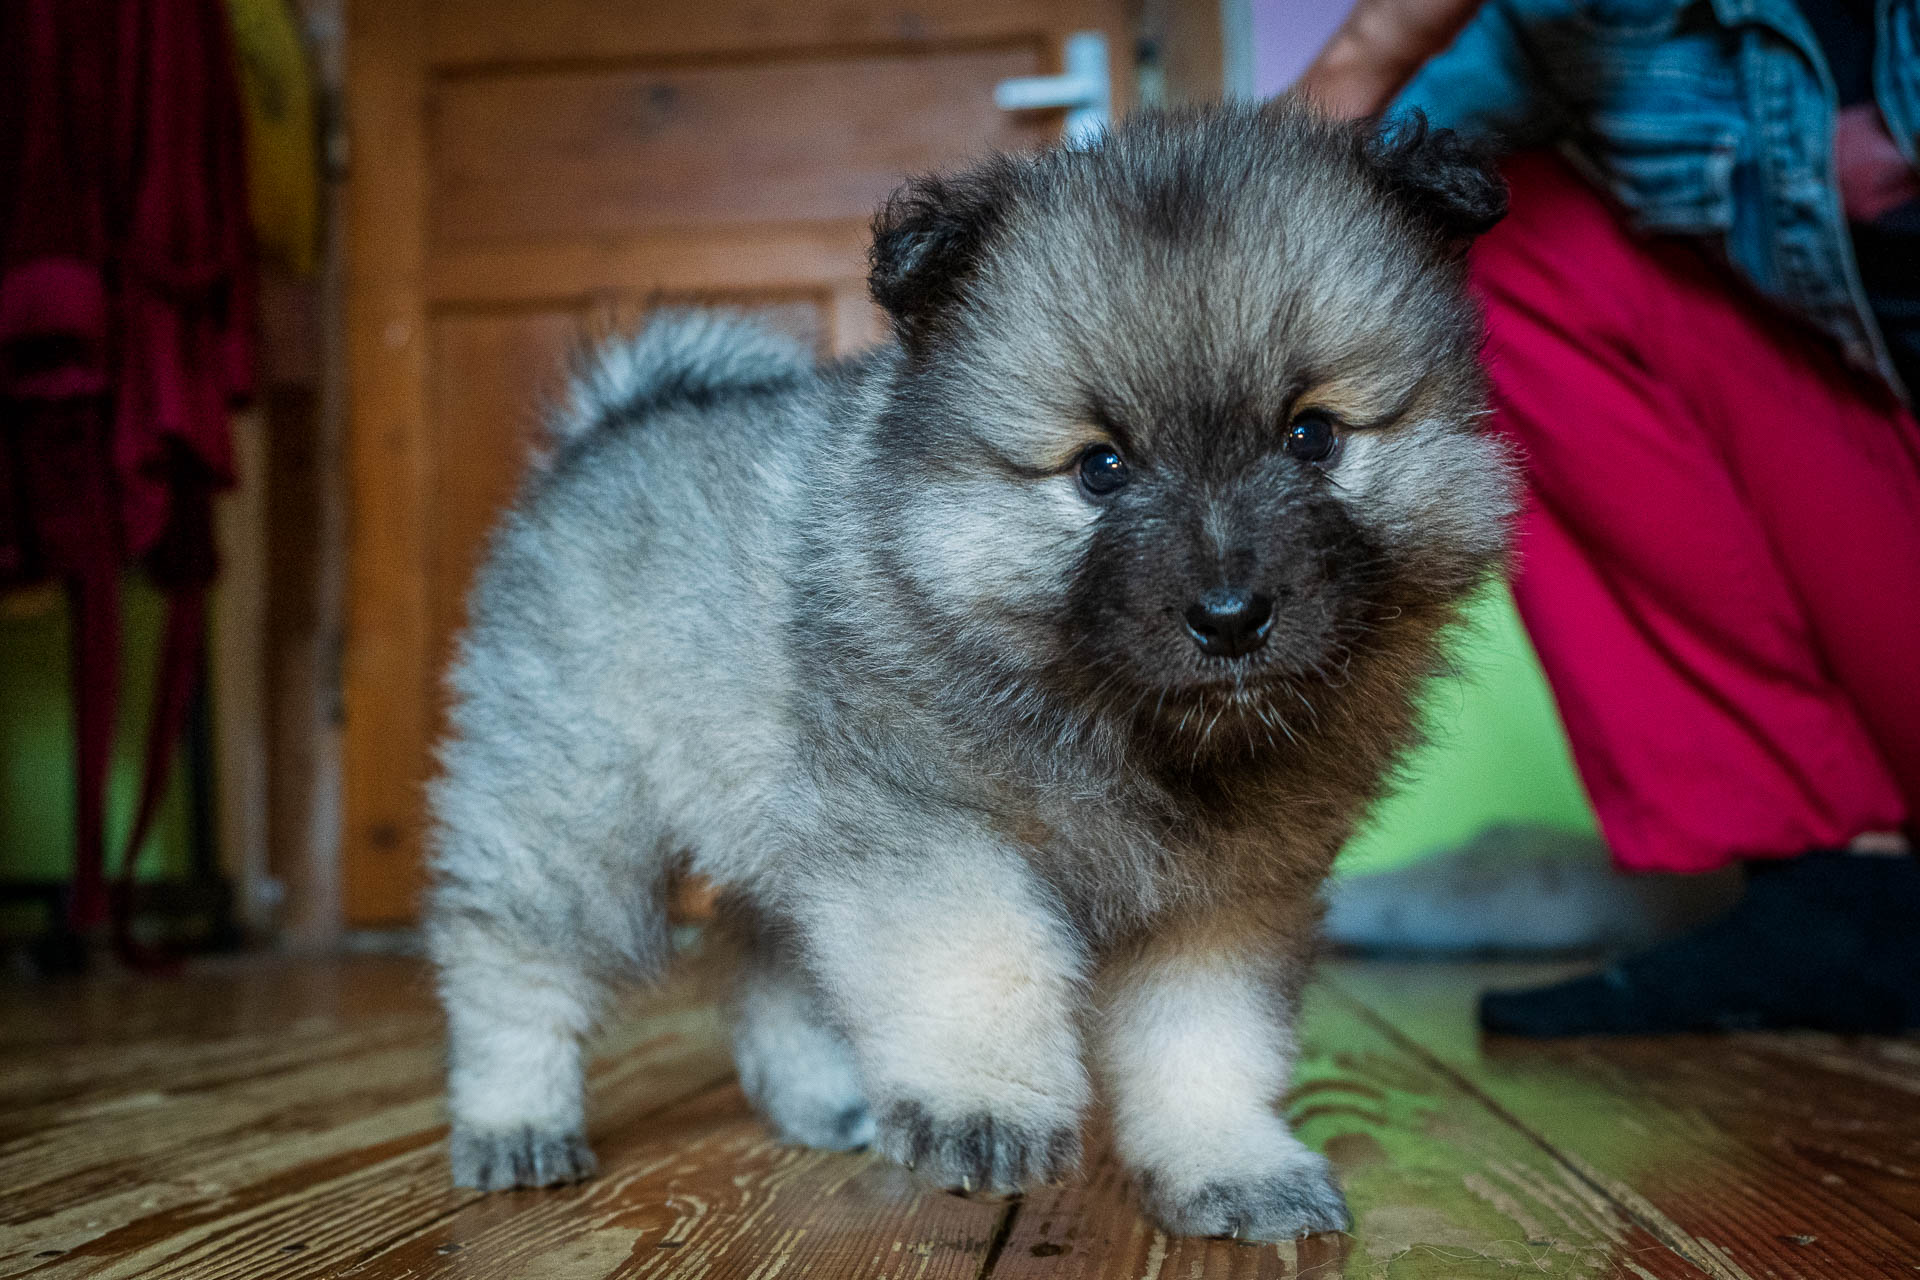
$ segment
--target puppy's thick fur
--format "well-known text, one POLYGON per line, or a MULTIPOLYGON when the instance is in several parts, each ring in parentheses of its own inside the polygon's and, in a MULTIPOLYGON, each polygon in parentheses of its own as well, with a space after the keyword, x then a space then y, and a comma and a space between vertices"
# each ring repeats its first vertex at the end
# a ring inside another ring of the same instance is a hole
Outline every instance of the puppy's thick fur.
POLYGON ((450 1022, 454 1178, 480 1188, 546 1184, 587 1175, 580 1046, 606 982, 657 974, 668 957, 661 886, 678 868, 723 886, 725 924, 746 943, 733 1012, 741 1080, 777 1133, 819 1147, 870 1145, 946 1187, 1008 1193, 1070 1173, 1096 1080, 1150 1211, 1173 1232, 1281 1238, 1347 1223, 1325 1160, 1294 1139, 1279 1112, 1323 874, 1417 732, 1416 699, 1459 602, 1500 563, 1512 499, 1508 463, 1482 429, 1479 322, 1462 289, 1464 244, 1504 209, 1499 180, 1443 133, 1332 123, 1288 104, 1136 118, 1090 149, 996 158, 963 175, 912 182, 877 217, 871 283, 897 341, 832 365, 743 319, 670 314, 588 362, 557 425, 559 441, 494 540, 451 680, 457 698, 437 786, 429 935, 450 1022), (1229 588, 1273 602, 1265 645, 1237 658, 1205 654, 1183 620, 1196 599, 1229 588), (1340 425, 1342 451, 1317 463, 1288 450, 1290 426, 1314 416, 1340 425), (1125 461, 1127 484, 1095 493, 1079 463, 1106 447, 1125 461))

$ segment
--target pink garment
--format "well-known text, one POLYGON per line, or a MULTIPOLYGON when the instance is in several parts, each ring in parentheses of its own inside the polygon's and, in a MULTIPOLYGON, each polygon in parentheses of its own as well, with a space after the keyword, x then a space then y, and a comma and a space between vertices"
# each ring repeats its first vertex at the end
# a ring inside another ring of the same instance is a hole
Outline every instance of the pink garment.
MULTIPOLYGON (((127 560, 145 555, 160 542, 185 479, 191 503, 231 482, 230 412, 252 392, 254 278, 243 143, 244 124, 224 6, 217 0, 26 0, 0 6, 0 413, 28 414, 50 401, 104 397, 115 473, 113 508, 87 514, 111 523, 127 560)), ((16 479, 0 509, 13 514, 0 528, 0 570, 8 583, 67 572, 72 563, 59 546, 41 548, 35 526, 48 507, 79 505, 74 495, 51 491, 22 503, 16 479)), ((19 466, 17 441, 0 464, 0 481, 19 466)))
POLYGON ((1600 197, 1557 158, 1524 155, 1509 164, 1513 214, 1475 247, 1472 273, 1489 310, 1488 364, 1499 423, 1524 453, 1530 493, 1519 536, 1516 596, 1566 723, 1576 762, 1619 863, 1629 870, 1708 871, 1740 858, 1784 857, 1902 826, 1920 811, 1920 425, 1882 389, 1846 367, 1808 330, 1763 308, 1690 243, 1631 238, 1600 197))
POLYGON ((115 449, 125 533, 131 552, 141 555, 162 539, 182 480, 209 490, 225 488, 233 477, 228 415, 252 394, 254 277, 243 137, 243 117, 224 5, 215 0, 142 0, 117 6, 123 62, 114 105, 114 134, 120 178, 113 196, 125 202, 116 242, 120 366, 115 371, 115 449))
POLYGON ((211 497, 232 480, 227 415, 251 390, 254 284, 240 102, 221 0, 8 0, 0 5, 0 589, 49 577, 65 582, 71 604, 76 743, 76 851, 68 924, 86 934, 111 917, 123 954, 138 955, 127 929, 134 858, 159 802, 197 681, 206 587, 214 575, 211 497), (105 787, 118 695, 120 574, 137 557, 171 599, 140 802, 121 872, 120 906, 111 912, 105 864, 105 787))

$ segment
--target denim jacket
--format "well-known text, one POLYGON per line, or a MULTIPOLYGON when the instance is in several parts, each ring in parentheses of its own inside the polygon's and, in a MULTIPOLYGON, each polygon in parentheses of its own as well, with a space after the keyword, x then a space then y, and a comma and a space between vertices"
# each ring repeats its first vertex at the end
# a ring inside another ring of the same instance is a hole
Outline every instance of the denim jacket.
MULTIPOLYGON (((1878 375, 1905 396, 1860 281, 1833 161, 1836 92, 1822 52, 1794 0, 1490 0, 1454 43, 1417 76, 1396 105, 1421 107, 1439 123, 1524 146, 1559 142, 1623 206, 1630 221, 1643 231, 1707 237, 1761 293, 1808 318, 1837 341, 1849 361, 1878 375)), ((1910 164, 1920 168, 1920 0, 1878 0, 1873 91, 1890 133, 1910 164)))

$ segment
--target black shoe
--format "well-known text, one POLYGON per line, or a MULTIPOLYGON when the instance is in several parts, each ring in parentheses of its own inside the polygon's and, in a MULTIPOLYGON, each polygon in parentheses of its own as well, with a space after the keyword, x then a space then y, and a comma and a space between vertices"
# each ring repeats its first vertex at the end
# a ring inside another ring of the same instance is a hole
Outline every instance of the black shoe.
POLYGON ((1920 858, 1817 851, 1789 860, 1750 863, 1745 896, 1727 915, 1701 928, 1616 963, 1597 974, 1542 988, 1482 995, 1479 1022, 1487 1031, 1533 1037, 1800 1028, 1847 1033, 1891 1034, 1920 1027, 1920 858))

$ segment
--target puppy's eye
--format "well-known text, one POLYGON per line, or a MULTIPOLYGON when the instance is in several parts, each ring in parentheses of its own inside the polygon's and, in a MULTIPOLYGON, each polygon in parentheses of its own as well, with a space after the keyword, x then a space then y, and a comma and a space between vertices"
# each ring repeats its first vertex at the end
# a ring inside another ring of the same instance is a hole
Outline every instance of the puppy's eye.
POLYGON ((1088 449, 1081 457, 1078 469, 1080 483, 1088 493, 1097 496, 1107 496, 1117 491, 1128 482, 1130 475, 1126 463, 1112 447, 1102 445, 1088 449))
POLYGON ((1323 414, 1309 411, 1296 418, 1286 431, 1285 448, 1292 457, 1323 467, 1330 466, 1336 460, 1344 439, 1334 422, 1323 414))

